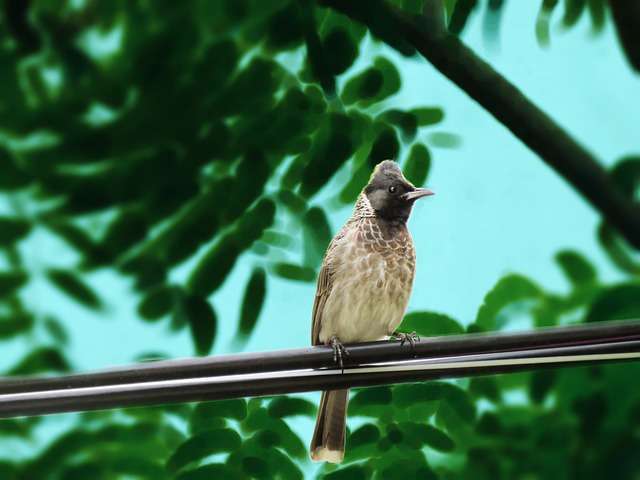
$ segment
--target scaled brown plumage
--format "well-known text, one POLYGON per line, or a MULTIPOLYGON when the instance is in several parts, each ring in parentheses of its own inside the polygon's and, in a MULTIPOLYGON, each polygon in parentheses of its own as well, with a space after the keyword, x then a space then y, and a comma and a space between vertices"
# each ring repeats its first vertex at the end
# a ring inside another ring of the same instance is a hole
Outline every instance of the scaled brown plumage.
MULTIPOLYGON (((406 225, 414 200, 432 194, 430 190, 417 188, 407 181, 395 162, 388 160, 377 165, 367 185, 359 196, 353 214, 329 245, 319 275, 312 316, 312 345, 331 344, 337 351, 337 358, 342 352, 341 342, 347 343, 378 340, 393 334, 401 321, 411 293, 415 269, 415 252, 412 239, 406 225)), ((323 391, 311 447, 311 456, 313 460, 337 463, 343 460, 348 390, 323 391)))

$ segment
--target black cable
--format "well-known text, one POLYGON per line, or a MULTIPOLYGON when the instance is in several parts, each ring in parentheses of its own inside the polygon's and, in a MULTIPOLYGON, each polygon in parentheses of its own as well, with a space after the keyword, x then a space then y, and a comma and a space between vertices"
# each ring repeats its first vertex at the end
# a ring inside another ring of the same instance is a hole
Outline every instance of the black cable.
POLYGON ((343 373, 335 368, 331 348, 323 347, 147 363, 101 372, 45 378, 3 379, 0 383, 0 417, 6 417, 166 403, 279 394, 335 388, 389 384, 440 378, 449 378, 590 363, 640 359, 640 320, 630 320, 569 327, 560 327, 523 332, 462 335, 421 339, 413 350, 408 343, 390 342, 374 342, 347 346, 350 353, 343 373))

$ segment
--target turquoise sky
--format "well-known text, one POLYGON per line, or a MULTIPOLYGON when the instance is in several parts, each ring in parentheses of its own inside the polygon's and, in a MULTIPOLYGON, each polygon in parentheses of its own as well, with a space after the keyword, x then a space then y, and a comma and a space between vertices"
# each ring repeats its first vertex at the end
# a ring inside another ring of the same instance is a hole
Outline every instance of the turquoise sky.
MULTIPOLYGON (((425 309, 446 313, 467 324, 473 319, 485 293, 506 272, 520 272, 553 289, 565 289, 565 283, 553 262, 553 254, 561 248, 574 248, 587 254, 596 263, 603 278, 616 279, 616 273, 598 249, 594 233, 598 218, 593 209, 535 155, 475 102, 420 57, 407 59, 368 39, 355 71, 361 69, 369 59, 382 52, 393 57, 404 79, 402 90, 385 106, 407 108, 436 104, 445 108, 445 121, 427 132, 444 131, 456 133, 463 139, 461 147, 454 149, 432 149, 434 160, 428 183, 438 194, 418 204, 410 221, 418 256, 417 274, 410 310, 425 309)), ((500 45, 488 48, 482 38, 482 14, 472 16, 463 40, 579 140, 607 166, 623 155, 637 152, 638 105, 631 92, 637 92, 640 82, 627 65, 610 24, 599 36, 594 36, 587 16, 572 30, 564 31, 553 21, 551 48, 541 50, 533 36, 537 2, 508 2, 504 10, 500 45)), ((44 283, 36 283, 27 292, 30 301, 43 312, 56 311, 72 333, 71 358, 79 368, 94 368, 127 363, 144 350, 165 352, 173 357, 192 354, 188 331, 176 336, 159 324, 149 325, 136 320, 136 299, 131 293, 131 282, 108 271, 91 274, 90 283, 102 292, 108 308, 99 316, 71 302, 44 283)), ((262 350, 302 346, 309 344, 310 314, 315 286, 269 277, 268 298, 259 323, 246 349, 262 350)), ((214 351, 219 354, 230 350, 245 282, 257 259, 247 253, 212 300, 219 315, 220 328, 214 351)), ((73 260, 73 253, 47 235, 35 235, 24 251, 34 268, 53 263, 67 267, 73 260)), ((314 204, 327 202, 349 173, 345 168, 314 200, 314 204)), ((26 347, 18 340, 4 348, 0 361, 8 366, 26 347)), ((351 213, 351 207, 328 208, 334 232, 351 213)), ((179 281, 188 264, 175 275, 179 281)))
MULTIPOLYGON (((447 150, 432 148, 434 160, 428 183, 438 194, 418 204, 410 222, 418 256, 417 275, 409 310, 432 310, 448 314, 467 324, 472 321, 484 295, 504 273, 521 272, 549 288, 565 291, 567 285, 553 262, 553 254, 564 247, 581 251, 595 263, 603 280, 619 278, 598 248, 594 233, 598 218, 594 210, 536 156, 497 121, 421 58, 406 59, 367 39, 365 55, 354 68, 359 71, 379 51, 392 56, 404 79, 402 91, 386 103, 386 107, 405 108, 438 105, 445 109, 445 121, 428 132, 447 131, 462 137, 462 147, 447 150)), ((638 153, 638 106, 639 77, 633 74, 623 57, 611 25, 595 37, 587 15, 569 32, 559 27, 560 7, 553 20, 551 48, 540 49, 533 33, 539 2, 504 2, 500 47, 488 48, 483 41, 481 15, 473 16, 463 37, 469 45, 608 166, 625 154, 638 153)), ((176 358, 193 354, 188 331, 176 335, 161 324, 146 324, 136 319, 137 302, 129 280, 106 270, 89 276, 89 282, 102 294, 108 308, 100 316, 86 310, 39 282, 26 290, 29 302, 42 312, 55 312, 71 332, 70 358, 78 369, 94 369, 129 363, 143 351, 159 351, 176 358)), ((310 340, 310 315, 315 285, 287 281, 269 276, 267 301, 262 316, 246 350, 256 351, 307 346, 310 340)), ((221 321, 213 353, 231 352, 243 290, 257 257, 248 254, 242 257, 222 288, 211 298, 221 321)), ((34 235, 24 251, 34 269, 41 265, 71 265, 74 256, 47 235, 34 235)), ((29 350, 24 340, 3 343, 0 366, 7 367, 29 350)), ((345 170, 312 201, 322 203, 332 197, 349 172, 345 170)), ((351 207, 329 209, 333 231, 337 231, 351 212, 351 207)))

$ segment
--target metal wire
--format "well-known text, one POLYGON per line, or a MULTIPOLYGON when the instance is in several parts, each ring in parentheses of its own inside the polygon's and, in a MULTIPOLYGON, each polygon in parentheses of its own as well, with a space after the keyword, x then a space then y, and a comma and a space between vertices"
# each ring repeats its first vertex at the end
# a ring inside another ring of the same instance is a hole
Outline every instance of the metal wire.
POLYGON ((640 320, 629 320, 580 326, 545 329, 517 333, 461 335, 423 339, 412 348, 408 343, 380 342, 348 345, 349 354, 344 370, 336 369, 331 348, 324 347, 146 363, 101 372, 45 378, 9 378, 0 380, 0 417, 8 417, 133 406, 269 395, 347 387, 367 386, 500 373, 594 363, 640 360, 640 320))

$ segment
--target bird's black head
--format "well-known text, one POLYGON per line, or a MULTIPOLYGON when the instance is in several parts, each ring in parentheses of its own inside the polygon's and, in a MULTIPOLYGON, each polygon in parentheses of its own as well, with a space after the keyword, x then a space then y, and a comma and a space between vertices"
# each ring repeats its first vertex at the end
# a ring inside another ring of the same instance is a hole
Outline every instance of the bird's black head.
POLYGON ((376 166, 364 191, 371 206, 378 216, 387 220, 407 221, 414 203, 417 199, 434 194, 431 190, 424 188, 417 188, 406 179, 395 161, 385 160, 376 166))

